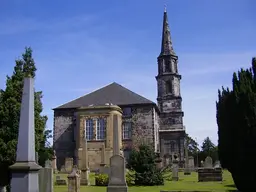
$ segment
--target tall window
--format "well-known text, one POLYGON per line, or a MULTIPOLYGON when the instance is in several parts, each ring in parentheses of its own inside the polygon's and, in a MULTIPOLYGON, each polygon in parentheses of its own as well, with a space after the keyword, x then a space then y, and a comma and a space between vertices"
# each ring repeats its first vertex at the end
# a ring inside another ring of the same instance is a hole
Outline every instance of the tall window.
POLYGON ((93 140, 93 119, 87 119, 85 125, 86 139, 89 140, 93 140))
POLYGON ((103 140, 105 139, 106 127, 106 123, 104 119, 102 118, 98 118, 97 121, 96 126, 97 132, 96 136, 96 140, 103 140))
POLYGON ((166 94, 168 94, 172 92, 172 83, 169 79, 168 82, 167 80, 165 84, 166 94))
POLYGON ((124 122, 123 125, 123 139, 131 139, 132 133, 132 129, 131 122, 124 122))
POLYGON ((164 67, 164 72, 171 72, 171 64, 169 60, 165 60, 164 67))

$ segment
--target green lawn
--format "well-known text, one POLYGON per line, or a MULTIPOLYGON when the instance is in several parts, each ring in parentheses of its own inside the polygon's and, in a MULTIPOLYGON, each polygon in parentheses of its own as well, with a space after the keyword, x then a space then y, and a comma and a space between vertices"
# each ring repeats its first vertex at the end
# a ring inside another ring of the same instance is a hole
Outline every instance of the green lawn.
MULTIPOLYGON (((137 187, 133 186, 128 188, 128 192, 160 192, 160 190, 178 191, 182 190, 183 191, 205 191, 222 192, 226 192, 234 190, 236 190, 231 176, 229 172, 228 171, 224 171, 223 176, 223 182, 197 182, 197 174, 198 173, 194 172, 190 175, 185 175, 181 171, 179 175, 180 180, 176 182, 172 181, 166 181, 164 186, 140 187, 137 187)), ((94 174, 90 175, 91 182, 91 186, 81 186, 81 192, 106 192, 106 187, 101 187, 93 186, 94 184, 94 174)), ((54 186, 54 191, 57 192, 66 192, 67 190, 67 186, 54 186)), ((66 178, 67 175, 59 175, 63 178, 66 178)), ((171 173, 169 176, 170 176, 171 179, 171 173)))

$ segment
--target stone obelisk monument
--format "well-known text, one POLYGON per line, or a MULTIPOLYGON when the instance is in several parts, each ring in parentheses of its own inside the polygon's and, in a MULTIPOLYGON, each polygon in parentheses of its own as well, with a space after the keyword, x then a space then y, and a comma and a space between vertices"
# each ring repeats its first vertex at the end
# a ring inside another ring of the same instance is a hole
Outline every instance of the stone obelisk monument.
MULTIPOLYGON (((107 188, 107 192, 127 192, 128 190, 125 174, 125 162, 124 157, 120 155, 120 148, 121 130, 121 126, 120 128, 121 123, 118 122, 122 119, 119 117, 118 119, 118 115, 114 115, 113 118, 113 140, 114 138, 113 145, 113 155, 110 159, 110 167, 109 182, 107 188)), ((122 115, 120 114, 119 114, 120 116, 122 115)))
POLYGON ((11 192, 39 192, 38 172, 41 167, 35 162, 35 139, 34 116, 34 78, 25 78, 24 83, 21 108, 19 126, 18 141, 16 155, 16 163, 10 167, 12 172, 11 187, 11 192))

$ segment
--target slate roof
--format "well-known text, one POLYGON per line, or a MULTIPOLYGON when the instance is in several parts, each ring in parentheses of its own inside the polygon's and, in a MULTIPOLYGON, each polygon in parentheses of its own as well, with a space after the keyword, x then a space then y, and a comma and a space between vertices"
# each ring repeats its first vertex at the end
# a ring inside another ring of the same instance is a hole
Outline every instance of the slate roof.
POLYGON ((88 94, 69 102, 53 109, 53 110, 57 109, 76 108, 81 107, 85 107, 93 104, 93 105, 97 106, 98 105, 104 105, 107 103, 111 103, 115 105, 121 106, 128 105, 148 104, 152 104, 155 105, 155 103, 154 102, 149 100, 144 97, 139 95, 124 87, 119 84, 114 82, 106 86, 88 94))

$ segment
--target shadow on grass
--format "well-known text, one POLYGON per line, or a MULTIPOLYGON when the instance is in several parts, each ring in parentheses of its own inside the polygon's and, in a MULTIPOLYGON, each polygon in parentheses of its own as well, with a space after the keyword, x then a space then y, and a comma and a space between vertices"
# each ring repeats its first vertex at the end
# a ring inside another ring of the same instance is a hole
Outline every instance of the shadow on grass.
POLYGON ((225 187, 231 187, 236 188, 235 184, 227 184, 229 185, 225 185, 225 187))

